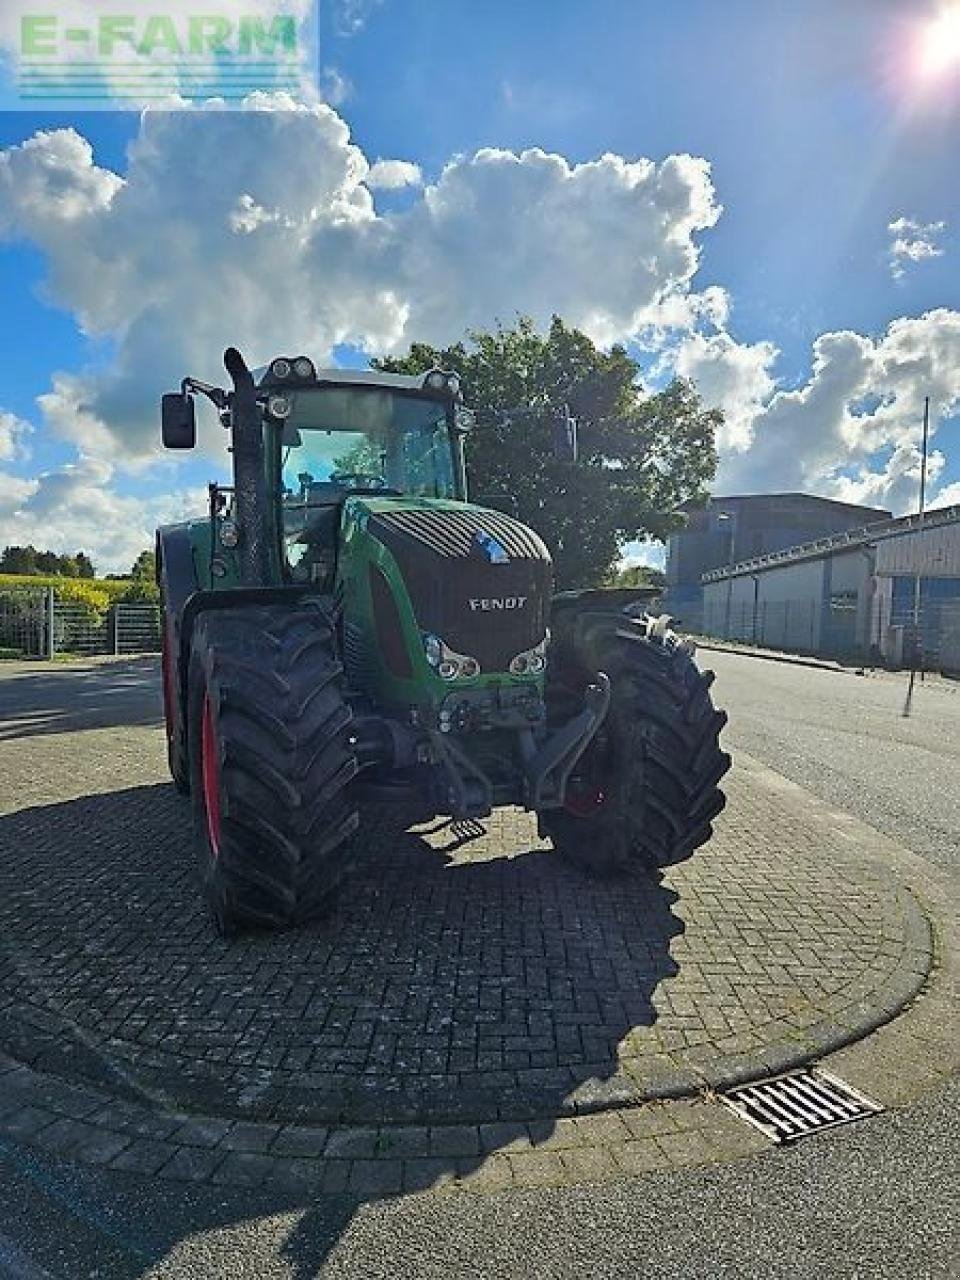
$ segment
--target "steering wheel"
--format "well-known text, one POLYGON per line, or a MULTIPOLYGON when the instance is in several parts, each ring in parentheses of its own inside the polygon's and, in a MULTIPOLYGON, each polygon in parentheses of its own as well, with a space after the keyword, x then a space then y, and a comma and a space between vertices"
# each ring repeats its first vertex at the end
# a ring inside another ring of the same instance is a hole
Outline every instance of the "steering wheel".
POLYGON ((384 477, 370 473, 334 472, 328 478, 330 483, 344 488, 378 490, 388 488, 387 483, 384 477))

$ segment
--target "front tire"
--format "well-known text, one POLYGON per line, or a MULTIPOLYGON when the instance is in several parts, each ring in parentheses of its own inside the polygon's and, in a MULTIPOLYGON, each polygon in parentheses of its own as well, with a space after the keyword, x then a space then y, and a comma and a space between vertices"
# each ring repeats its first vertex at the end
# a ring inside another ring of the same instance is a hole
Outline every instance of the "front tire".
POLYGON ((279 928, 306 922, 324 912, 350 860, 350 839, 359 821, 348 790, 358 768, 348 740, 352 712, 343 695, 341 666, 336 655, 335 613, 325 600, 309 599, 290 606, 248 607, 205 613, 198 620, 192 641, 188 696, 189 753, 196 853, 202 889, 219 930, 228 934, 248 927, 279 928))
POLYGON ((541 829, 559 852, 589 871, 604 875, 627 870, 638 863, 653 870, 683 860, 712 836, 712 819, 724 809, 725 797, 717 785, 730 766, 730 757, 719 748, 719 735, 727 716, 714 708, 709 692, 714 673, 700 672, 683 642, 656 619, 605 615, 560 633, 547 673, 547 706, 559 721, 570 716, 595 671, 603 670, 611 680, 611 703, 605 722, 574 770, 568 783, 565 807, 540 813, 541 829))

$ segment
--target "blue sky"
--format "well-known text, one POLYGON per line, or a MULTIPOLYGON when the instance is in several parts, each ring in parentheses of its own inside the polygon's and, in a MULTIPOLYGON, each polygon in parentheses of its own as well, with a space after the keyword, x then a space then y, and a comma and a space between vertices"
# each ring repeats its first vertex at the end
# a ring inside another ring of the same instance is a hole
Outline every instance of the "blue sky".
MULTIPOLYGON (((502 184, 487 198, 486 176, 470 160, 481 148, 557 153, 571 169, 609 152, 630 162, 688 155, 707 161, 716 212, 681 234, 700 264, 694 272, 657 249, 664 293, 681 302, 717 288, 708 316, 664 324, 639 284, 634 321, 621 294, 608 298, 603 273, 621 254, 637 256, 648 242, 637 231, 648 205, 609 216, 602 205, 607 179, 579 205, 562 200, 579 246, 594 240, 554 300, 544 270, 518 271, 514 309, 546 314, 559 303, 604 317, 596 335, 632 342, 654 379, 688 371, 731 413, 722 482, 734 487, 798 488, 906 507, 916 488, 908 427, 925 392, 936 397, 938 472, 932 489, 960 501, 960 374, 960 196, 960 58, 925 76, 918 65, 923 34, 944 6, 891 0, 682 2, 486 3, 341 0, 320 9, 320 61, 349 87, 334 108, 367 161, 402 159, 420 167, 421 183, 374 191, 376 210, 387 232, 393 212, 407 217, 402 237, 448 246, 420 207, 451 161, 461 165, 477 225, 457 221, 459 258, 477 257, 476 279, 460 265, 437 281, 438 290, 456 284, 465 297, 429 298, 419 283, 411 313, 431 338, 442 318, 451 338, 483 316, 484 255, 497 251, 488 234, 491 221, 505 216, 502 184)), ((16 444, 0 450, 0 472, 21 482, 4 510, 0 479, 0 542, 45 512, 36 477, 68 466, 91 519, 93 488, 108 494, 96 520, 133 510, 129 502, 185 501, 211 468, 205 458, 177 467, 127 452, 119 406, 128 404, 133 352, 156 354, 161 344, 129 336, 122 306, 99 296, 104 273, 68 268, 70 229, 18 210, 0 240, 1 332, 7 372, 0 409, 20 420, 16 444), (55 411, 36 402, 64 372, 95 389, 97 444, 85 439, 79 401, 55 411)), ((0 149, 14 148, 41 130, 72 128, 92 145, 95 170, 127 174, 127 151, 143 129, 135 113, 0 114, 0 149)), ((339 328, 326 316, 320 288, 305 327, 376 351, 399 332, 368 317, 361 300, 339 328)), ((212 308, 201 280, 187 272, 181 283, 187 307, 212 308)), ((186 168, 168 129, 167 182, 186 168)), ((149 209, 162 221, 166 194, 152 193, 142 231, 149 236, 149 209)), ((690 202, 704 199, 696 175, 685 175, 690 202)), ((0 237, 6 202, 22 199, 0 184, 0 237)), ((340 290, 371 288, 360 269, 340 290)), ((502 308, 513 295, 489 289, 490 305, 502 308)), ((63 161, 74 180, 83 160, 73 152, 63 161)), ((665 172, 657 199, 661 208, 674 179, 665 172)), ((251 123, 249 164, 255 164, 258 139, 251 123)), ((134 248, 115 232, 118 258, 134 248)), ((216 114, 201 123, 212 137, 219 128, 216 114)), ((113 554, 105 537, 97 551, 102 562, 113 554)), ((633 179, 611 196, 618 209, 633 179)), ((109 256, 102 233, 89 243, 109 256)), ((192 371, 209 373, 211 352, 192 371)), ((407 327, 398 345, 422 335, 407 327)), ((234 151, 248 135, 232 133, 234 151)))

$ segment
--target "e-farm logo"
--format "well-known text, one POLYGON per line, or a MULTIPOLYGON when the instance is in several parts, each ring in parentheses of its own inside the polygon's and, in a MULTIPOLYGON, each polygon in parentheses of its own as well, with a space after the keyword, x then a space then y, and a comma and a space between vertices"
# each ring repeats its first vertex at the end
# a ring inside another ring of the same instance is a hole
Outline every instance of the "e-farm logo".
POLYGON ((311 24, 292 13, 242 13, 240 5, 221 5, 222 12, 212 13, 216 0, 204 11, 190 12, 179 2, 165 12, 161 5, 146 4, 138 11, 106 10, 105 5, 84 5, 79 19, 75 3, 69 16, 48 10, 22 14, 20 21, 18 95, 24 107, 84 105, 130 109, 131 105, 166 99, 175 94, 186 99, 218 98, 233 104, 256 90, 295 92, 302 88, 304 74, 316 61, 310 58, 311 24))

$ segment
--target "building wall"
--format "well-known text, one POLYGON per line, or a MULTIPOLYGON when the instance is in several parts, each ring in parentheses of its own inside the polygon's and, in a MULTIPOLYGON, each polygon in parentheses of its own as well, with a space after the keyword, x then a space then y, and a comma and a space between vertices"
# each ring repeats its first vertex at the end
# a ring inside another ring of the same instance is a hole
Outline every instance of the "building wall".
POLYGON ((881 539, 868 544, 703 585, 705 633, 769 647, 844 659, 878 656, 894 663, 912 651, 914 587, 918 570, 921 578, 919 651, 927 666, 950 670, 960 638, 956 635, 960 605, 960 527, 959 523, 881 539))
POLYGON ((829 501, 805 494, 779 494, 775 495, 747 495, 712 498, 706 507, 688 512, 688 525, 668 540, 666 567, 667 590, 664 607, 695 629, 700 611, 700 580, 704 572, 730 564, 732 559, 743 560, 891 518, 886 510, 829 501))
POLYGON ((876 573, 883 576, 903 576, 920 573, 923 577, 960 577, 960 523, 930 528, 877 542, 875 554, 876 573))

